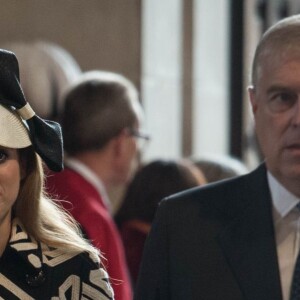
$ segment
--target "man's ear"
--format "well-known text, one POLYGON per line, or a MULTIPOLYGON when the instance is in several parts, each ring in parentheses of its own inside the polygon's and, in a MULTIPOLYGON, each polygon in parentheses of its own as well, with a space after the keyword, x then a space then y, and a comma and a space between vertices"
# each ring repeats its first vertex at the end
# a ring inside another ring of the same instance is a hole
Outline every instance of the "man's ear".
POLYGON ((125 130, 122 130, 112 141, 112 145, 114 157, 117 158, 118 158, 123 155, 124 151, 125 151, 126 143, 127 138, 125 130))
POLYGON ((255 86, 249 86, 248 88, 248 92, 250 101, 253 114, 254 115, 256 114, 257 108, 257 98, 256 91, 254 87, 255 86))

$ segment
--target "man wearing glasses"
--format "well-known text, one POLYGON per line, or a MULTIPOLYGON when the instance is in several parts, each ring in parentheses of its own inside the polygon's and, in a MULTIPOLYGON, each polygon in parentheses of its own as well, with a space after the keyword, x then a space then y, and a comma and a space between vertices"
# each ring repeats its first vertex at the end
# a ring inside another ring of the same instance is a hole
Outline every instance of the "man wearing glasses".
POLYGON ((147 141, 149 137, 140 132, 142 117, 142 109, 138 99, 137 90, 129 80, 118 74, 107 72, 93 71, 83 74, 79 81, 66 92, 64 103, 64 108, 61 119, 64 138, 64 146, 66 153, 65 168, 63 172, 47 176, 47 187, 49 192, 61 200, 61 204, 67 209, 80 224, 87 237, 101 252, 106 259, 106 268, 111 278, 116 300, 132 300, 132 292, 122 243, 111 215, 110 204, 106 191, 114 186, 128 183, 136 167, 139 148, 139 140, 147 141))

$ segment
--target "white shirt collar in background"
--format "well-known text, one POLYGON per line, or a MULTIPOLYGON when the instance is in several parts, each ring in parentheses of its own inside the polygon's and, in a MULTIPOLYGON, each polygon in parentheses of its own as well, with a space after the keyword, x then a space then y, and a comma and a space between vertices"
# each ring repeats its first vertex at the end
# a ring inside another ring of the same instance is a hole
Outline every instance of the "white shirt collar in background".
POLYGON ((104 185, 100 178, 89 168, 84 164, 78 160, 73 158, 66 158, 65 161, 65 165, 78 173, 88 181, 98 192, 101 196, 105 205, 110 212, 111 210, 111 202, 110 204, 109 198, 104 185))

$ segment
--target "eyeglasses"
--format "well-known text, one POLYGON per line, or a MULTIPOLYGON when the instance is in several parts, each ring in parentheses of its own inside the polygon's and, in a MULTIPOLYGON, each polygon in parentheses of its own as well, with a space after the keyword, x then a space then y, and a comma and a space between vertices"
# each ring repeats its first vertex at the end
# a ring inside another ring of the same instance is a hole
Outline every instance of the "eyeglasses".
POLYGON ((146 133, 140 131, 132 128, 129 128, 128 131, 129 134, 137 139, 138 145, 138 147, 141 152, 144 151, 147 145, 151 139, 150 135, 146 133))

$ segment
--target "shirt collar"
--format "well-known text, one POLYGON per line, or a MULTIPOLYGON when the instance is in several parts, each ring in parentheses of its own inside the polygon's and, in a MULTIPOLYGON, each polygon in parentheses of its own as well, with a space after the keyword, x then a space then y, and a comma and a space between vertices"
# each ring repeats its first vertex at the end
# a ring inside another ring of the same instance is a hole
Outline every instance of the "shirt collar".
POLYGON ((282 185, 278 182, 276 178, 268 171, 267 174, 268 181, 274 210, 275 210, 275 223, 281 219, 282 219, 299 203, 300 199, 290 192, 282 185))
POLYGON ((80 174, 83 177, 96 189, 101 196, 105 205, 107 209, 111 210, 111 206, 107 192, 105 187, 101 179, 89 168, 84 164, 78 160, 74 158, 66 158, 65 161, 66 166, 80 174))

